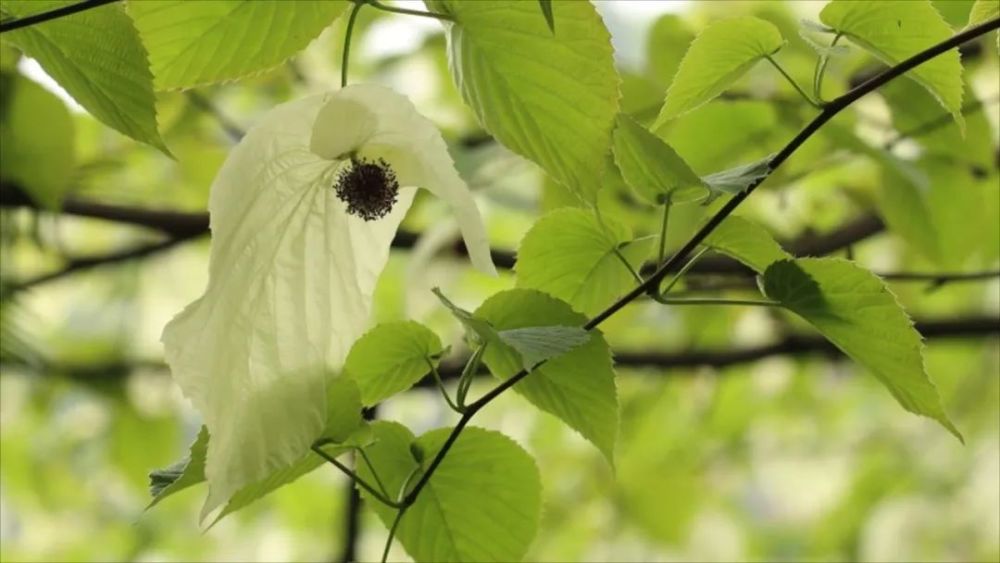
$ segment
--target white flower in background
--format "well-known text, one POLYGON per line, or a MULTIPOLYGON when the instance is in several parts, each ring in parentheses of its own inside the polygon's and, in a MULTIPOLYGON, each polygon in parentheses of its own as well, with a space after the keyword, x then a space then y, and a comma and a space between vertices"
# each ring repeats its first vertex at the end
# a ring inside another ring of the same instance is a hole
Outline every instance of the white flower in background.
POLYGON ((457 173, 439 131, 405 97, 380 86, 362 84, 280 105, 265 116, 230 153, 211 189, 209 205, 212 236, 209 284, 204 294, 173 319, 164 330, 165 355, 177 383, 201 413, 210 435, 205 474, 210 487, 202 517, 228 500, 236 491, 299 459, 323 430, 326 417, 326 383, 341 367, 352 344, 368 327, 373 289, 389 255, 390 244, 419 186, 447 201, 456 216, 473 264, 484 272, 495 273, 484 228, 470 191, 457 173))

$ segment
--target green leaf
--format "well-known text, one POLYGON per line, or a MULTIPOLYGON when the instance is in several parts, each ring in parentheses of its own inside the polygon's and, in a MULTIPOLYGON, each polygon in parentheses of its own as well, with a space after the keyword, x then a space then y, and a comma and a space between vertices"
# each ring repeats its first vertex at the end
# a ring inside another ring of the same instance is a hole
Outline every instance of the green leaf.
POLYGON ((647 74, 665 86, 669 85, 675 75, 683 56, 695 36, 683 19, 676 14, 664 14, 657 19, 651 27, 647 39, 646 55, 647 65, 647 74))
POLYGON ((74 167, 74 125, 69 112, 61 100, 32 81, 13 74, 0 75, 4 97, 0 111, 0 145, 3 149, 0 153, 0 178, 15 184, 41 206, 52 209, 57 208, 69 189, 74 167))
MULTIPOLYGON (((602 335, 595 329, 586 343, 543 364, 513 387, 539 408, 557 416, 595 445, 613 463, 615 441, 618 433, 618 403, 610 350, 602 335)), ((545 326, 583 326, 587 318, 573 310, 568 304, 538 291, 515 289, 498 293, 486 301, 476 312, 476 316, 487 320, 498 330, 545 326)), ((522 362, 516 351, 507 345, 490 343, 484 354, 484 361, 494 376, 504 381, 522 369, 522 362)))
POLYGON ((763 273, 771 263, 781 260, 793 258, 784 251, 765 228, 758 224, 738 216, 730 216, 705 239, 704 244, 745 264, 759 273, 763 273))
MULTIPOLYGON (((327 461, 314 452, 309 452, 292 464, 274 472, 264 479, 246 486, 233 495, 225 506, 214 519, 208 528, 213 527, 226 516, 240 510, 278 489, 293 482, 323 465, 327 461)), ((324 451, 332 457, 336 457, 353 449, 353 445, 328 445, 321 446, 324 451)))
POLYGON ((500 331, 498 335, 502 342, 514 349, 521 356, 523 369, 530 370, 540 363, 562 355, 587 342, 591 334, 577 326, 545 326, 541 327, 527 327, 500 331))
POLYGON ((892 231, 900 235, 931 261, 938 261, 941 256, 941 248, 926 198, 930 188, 928 177, 911 163, 901 160, 887 151, 873 146, 861 139, 851 131, 838 123, 828 123, 824 128, 823 135, 833 140, 843 147, 868 157, 881 166, 883 176, 878 195, 879 209, 892 231))
POLYGON ((777 27, 766 21, 753 17, 741 16, 722 20, 711 25, 699 34, 685 54, 667 94, 665 102, 653 128, 657 128, 664 123, 698 107, 719 95, 761 59, 776 52, 785 44, 777 27))
POLYGON ((577 310, 589 315, 599 312, 613 300, 631 289, 637 282, 614 252, 617 248, 634 268, 638 268, 649 254, 653 239, 634 241, 628 228, 622 224, 605 218, 603 226, 592 212, 576 208, 564 208, 552 212, 539 219, 521 242, 515 267, 517 287, 541 290, 569 303, 577 310))
MULTIPOLYGON (((197 438, 191 447, 188 457, 166 468, 154 471, 149 474, 150 483, 149 488, 153 498, 146 510, 154 507, 162 500, 189 487, 205 481, 205 457, 208 451, 208 429, 202 426, 197 438)), ((307 474, 323 464, 326 460, 313 452, 309 452, 293 463, 270 474, 266 478, 246 486, 235 493, 209 527, 216 525, 223 518, 307 474)), ((364 443, 363 439, 367 434, 367 427, 358 426, 343 441, 343 445, 331 444, 324 445, 322 450, 334 457, 342 454, 364 443)))
MULTIPOLYGON (((539 474, 533 459, 517 443, 500 433, 475 427, 466 427, 425 487, 399 523, 396 538, 416 561, 450 562, 455 561, 518 561, 523 558, 537 530, 541 506, 541 486, 539 474)), ((377 422, 378 441, 366 450, 391 496, 395 496, 418 463, 414 458, 413 450, 424 452, 424 467, 442 446, 450 433, 450 428, 435 429, 414 440, 406 428, 394 423, 377 422)), ((362 492, 386 527, 391 526, 397 511, 386 506, 362 492)), ((375 479, 363 465, 358 468, 359 476, 370 481, 375 479)))
POLYGON ((615 117, 618 112, 619 79, 615 70, 610 37, 594 7, 588 2, 552 2, 553 16, 559 23, 558 35, 551 32, 534 3, 514 0, 465 2, 456 0, 426 0, 431 10, 450 14, 457 21, 446 26, 452 75, 463 97, 486 129, 509 149, 535 162, 579 197, 591 202, 599 188, 615 117))
POLYGON ((837 259, 807 258, 774 262, 763 274, 763 287, 766 295, 805 319, 848 356, 869 370, 883 383, 906 410, 929 417, 937 421, 961 440, 961 435, 945 414, 935 387, 926 374, 922 354, 922 340, 911 320, 882 281, 872 273, 848 261, 837 259))
POLYGON ((205 480, 204 469, 209 437, 207 428, 202 426, 195 440, 189 448, 189 455, 184 459, 166 468, 159 470, 155 470, 150 473, 150 491, 153 499, 147 507, 147 511, 164 499, 170 496, 205 480))
POLYGON ((674 150, 664 141, 647 130, 627 115, 619 114, 617 121, 617 126, 613 134, 613 149, 616 163, 625 181, 639 197, 654 205, 670 202, 684 202, 706 197, 708 191, 702 180, 674 150))
POLYGON ((968 27, 972 27, 1000 17, 1000 0, 976 0, 969 13, 968 27))
MULTIPOLYGON (((919 52, 951 37, 953 31, 933 6, 926 0, 900 2, 893 0, 876 0, 861 2, 842 0, 833 0, 820 13, 821 20, 887 64, 894 65, 919 52)), ((963 84, 960 57, 957 49, 953 49, 920 65, 908 74, 930 92, 944 108, 950 112, 960 127, 964 127, 964 120, 961 113, 963 84)))
POLYGON ((473 342, 479 344, 495 341, 499 339, 497 332, 489 322, 474 315, 468 311, 459 307, 452 302, 441 292, 439 288, 433 288, 432 291, 453 315, 465 328, 467 338, 473 342))
MULTIPOLYGON (((170 155, 157 130, 155 101, 146 53, 133 24, 120 3, 115 3, 6 33, 2 38, 37 60, 44 70, 62 86, 76 101, 101 122, 136 140, 149 144, 170 155)), ((4 2, 4 10, 17 17, 48 11, 74 2, 13 0, 4 2)))
POLYGON ((356 381, 361 391, 362 404, 372 405, 409 388, 430 371, 429 361, 444 351, 440 339, 433 331, 414 321, 405 321, 381 324, 363 335, 353 346, 345 361, 345 369, 356 381))
POLYGON ((554 35, 555 31, 555 27, 554 16, 552 6, 552 0, 538 0, 540 9, 550 30, 554 35))
POLYGON ((456 306, 442 294, 438 288, 434 288, 434 292, 442 302, 465 327, 468 335, 478 344, 492 343, 496 346, 509 347, 515 351, 523 369, 529 371, 542 362, 572 350, 589 339, 589 333, 577 326, 545 326, 523 327, 507 330, 497 330, 489 321, 456 306))
POLYGON ((757 184, 767 177, 771 173, 770 163, 774 155, 769 155, 761 159, 703 177, 702 179, 709 188, 712 199, 724 194, 735 195, 747 190, 751 186, 757 184))
POLYGON ((143 0, 129 3, 128 9, 149 52, 156 88, 162 90, 185 88, 235 79, 272 68, 304 48, 341 14, 348 3, 339 0, 322 2, 287 0, 276 2, 253 0, 218 0, 198 2, 187 0, 143 0))
POLYGON ((362 409, 362 395, 358 383, 350 377, 342 375, 327 383, 327 408, 326 423, 322 436, 336 442, 344 442, 363 424, 362 409))
POLYGON ((927 154, 946 156, 962 162, 968 162, 988 171, 993 166, 995 146, 992 131, 984 109, 975 105, 982 105, 967 83, 964 88, 966 129, 964 133, 942 109, 935 99, 915 81, 907 79, 897 79, 883 86, 879 91, 891 108, 893 127, 909 139, 921 146, 927 154), (942 117, 947 121, 942 123, 942 117))

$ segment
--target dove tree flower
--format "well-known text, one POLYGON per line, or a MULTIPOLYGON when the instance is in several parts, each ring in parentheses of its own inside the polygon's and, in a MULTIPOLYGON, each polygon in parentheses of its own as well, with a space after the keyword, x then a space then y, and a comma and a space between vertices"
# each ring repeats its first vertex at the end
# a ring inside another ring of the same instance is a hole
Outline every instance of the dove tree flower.
POLYGON ((439 131, 404 97, 384 87, 360 83, 329 94, 308 97, 276 107, 233 149, 212 185, 209 204, 212 244, 207 290, 166 325, 162 339, 173 377, 203 417, 210 436, 205 473, 210 488, 202 516, 226 502, 236 491, 300 459, 322 431, 326 417, 326 387, 341 367, 352 344, 368 328, 373 288, 387 260, 391 241, 418 188, 425 188, 447 202, 456 217, 473 265, 484 272, 495 273, 483 224, 471 193, 456 171, 439 131))

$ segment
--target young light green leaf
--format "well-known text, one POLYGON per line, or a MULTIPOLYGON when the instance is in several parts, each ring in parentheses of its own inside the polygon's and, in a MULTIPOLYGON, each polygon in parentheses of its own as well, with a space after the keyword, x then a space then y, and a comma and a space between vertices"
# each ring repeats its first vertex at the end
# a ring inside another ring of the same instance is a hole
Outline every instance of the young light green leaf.
POLYGON ((937 261, 941 255, 941 249, 926 197, 930 188, 928 178, 911 163, 902 160, 883 149, 870 145, 844 126, 834 122, 826 125, 822 134, 847 149, 868 157, 881 166, 883 178, 878 196, 879 209, 892 230, 900 235, 931 261, 937 261))
POLYGON ((761 159, 702 177, 702 181, 709 187, 711 194, 709 201, 724 194, 735 195, 740 193, 767 177, 771 170, 770 165, 773 155, 769 155, 761 159))
POLYGON ((452 74, 459 90, 484 127, 509 149, 532 160, 581 198, 592 201, 599 187, 615 116, 618 112, 619 79, 615 70, 610 37, 594 7, 588 2, 552 2, 553 16, 559 23, 558 33, 553 33, 538 13, 538 6, 533 2, 502 0, 466 2, 455 0, 426 0, 430 10, 450 14, 457 21, 446 25, 452 74))
MULTIPOLYGON (((539 474, 533 459, 517 443, 500 433, 475 427, 466 427, 425 487, 399 523, 396 538, 416 561, 452 562, 465 561, 518 561, 522 559, 537 530, 541 505, 541 487, 539 474)), ((399 424, 379 421, 374 426, 379 440, 365 450, 392 498, 396 498, 410 473, 420 465, 412 452, 423 452, 424 467, 444 443, 452 429, 446 428, 431 431, 414 440, 409 431, 399 424)), ((386 527, 391 526, 397 512, 362 492, 386 527)), ((375 481, 371 472, 363 464, 358 467, 359 476, 370 482, 375 481)))
POLYGON ((209 437, 207 428, 202 426, 195 440, 189 448, 189 455, 184 459, 166 468, 150 472, 150 491, 153 499, 146 509, 150 509, 164 499, 170 496, 205 480, 204 469, 209 437))
POLYGON ((590 334, 578 326, 544 326, 542 327, 528 327, 505 330, 497 332, 500 340, 518 352, 522 360, 523 369, 530 370, 540 363, 569 352, 588 341, 590 334))
POLYGON ((809 322, 848 356, 869 370, 883 383, 906 410, 932 418, 961 440, 961 435, 946 415, 935 387, 925 372, 922 354, 922 341, 911 320, 882 281, 872 273, 848 261, 828 257, 778 261, 769 266, 763 275, 763 287, 767 296, 777 301, 809 322))
POLYGON ((497 332, 486 320, 479 318, 468 311, 456 305, 451 301, 441 292, 439 288, 433 288, 432 291, 459 322, 463 325, 468 339, 476 343, 481 344, 499 340, 497 332))
POLYGON ((128 9, 148 51, 156 88, 160 90, 183 88, 235 79, 274 67, 304 48, 341 14, 348 3, 340 0, 315 1, 285 0, 278 2, 264 2, 256 0, 215 0, 207 2, 191 2, 187 0, 143 0, 129 3, 128 9))
POLYGON ((471 313, 457 306, 445 297, 437 287, 432 290, 442 302, 465 327, 468 335, 476 342, 480 344, 492 343, 496 346, 508 346, 515 351, 523 369, 530 370, 539 363, 565 353, 587 341, 589 334, 577 326, 547 326, 523 327, 507 330, 498 330, 487 320, 476 314, 471 313))
POLYGON ((616 248, 634 268, 640 267, 651 251, 653 239, 632 242, 631 231, 622 224, 605 217, 603 225, 592 212, 577 208, 564 208, 552 212, 539 219, 521 242, 515 267, 517 287, 541 290, 569 303, 577 310, 589 315, 595 314, 637 283, 615 252, 616 248))
POLYGON ((785 44, 777 27, 767 21, 746 15, 722 20, 709 26, 699 34, 685 54, 667 94, 665 102, 655 123, 654 130, 666 122, 698 107, 719 95, 761 59, 776 52, 785 44))
MULTIPOLYGON (((845 0, 833 0, 820 13, 821 20, 887 64, 894 65, 926 48, 949 38, 952 34, 952 29, 928 0, 918 0, 903 2, 892 0, 876 0, 861 2, 845 0)), ((961 112, 963 88, 960 58, 957 49, 953 49, 919 66, 908 74, 930 92, 944 108, 950 112, 960 127, 965 127, 961 112)))
MULTIPOLYGON (((144 48, 130 18, 126 14, 122 5, 115 3, 6 33, 2 37, 37 60, 44 70, 62 86, 76 101, 101 122, 138 141, 150 144, 169 155, 157 129, 156 112, 151 73, 144 48)), ((47 11, 72 3, 59 0, 9 0, 4 2, 4 9, 16 18, 47 11)))
MULTIPOLYGON (((602 335, 597 331, 591 331, 589 341, 539 366, 527 377, 514 386, 515 390, 541 409, 557 416, 595 445, 612 463, 618 430, 618 404, 610 351, 602 335)), ((496 294, 483 303, 475 315, 486 320, 499 331, 529 327, 554 326, 583 326, 587 318, 573 310, 568 304, 541 292, 523 289, 513 289, 496 294)), ((507 344, 491 344, 485 349, 484 362, 496 377, 505 380, 522 369, 522 361, 517 352, 507 344)))
POLYGON ((665 87, 669 85, 676 73, 684 53, 694 38, 694 34, 680 15, 667 13, 661 16, 652 24, 648 33, 646 49, 647 67, 647 74, 665 87))
POLYGON ((443 351, 442 343, 437 335, 425 326, 413 321, 404 321, 381 324, 363 335, 353 346, 345 361, 345 371, 356 380, 361 392, 361 399, 364 405, 374 405, 389 397, 409 388, 430 371, 429 362, 443 351))
POLYGON ((703 198, 709 193, 703 181, 667 143, 624 114, 619 114, 613 136, 613 149, 616 163, 625 181, 639 197, 651 204, 656 205, 666 202, 684 202, 703 198))
POLYGON ((705 239, 704 244, 745 264, 759 273, 763 273, 771 263, 781 260, 793 258, 783 250, 766 229, 758 224, 739 216, 730 216, 705 239))
POLYGON ((1000 17, 1000 0, 976 0, 969 13, 968 27, 972 27, 1000 17))
POLYGON ((49 209, 58 208, 70 186, 74 165, 74 125, 68 110, 61 100, 34 82, 13 74, 4 74, 0 77, 5 97, 2 118, 0 124, 0 178, 16 185, 38 204, 49 209))
POLYGON ((364 422, 362 414, 362 393, 359 385, 352 377, 342 374, 327 383, 327 405, 326 424, 321 437, 340 443, 346 441, 361 427, 364 422))
POLYGON ((552 0, 538 0, 540 9, 550 30, 554 35, 555 31, 555 27, 554 16, 552 6, 552 0))

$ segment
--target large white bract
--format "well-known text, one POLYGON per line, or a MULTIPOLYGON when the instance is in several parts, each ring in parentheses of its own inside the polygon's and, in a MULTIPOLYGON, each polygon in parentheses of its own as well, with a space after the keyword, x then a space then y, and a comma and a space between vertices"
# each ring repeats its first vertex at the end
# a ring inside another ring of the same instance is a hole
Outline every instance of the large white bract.
POLYGON ((284 104, 269 112, 232 151, 212 186, 209 205, 212 236, 209 284, 203 296, 189 305, 166 326, 162 339, 173 377, 204 418, 210 437, 205 474, 210 487, 202 517, 228 500, 236 491, 299 459, 323 430, 326 414, 326 385, 341 367, 352 344, 368 328, 373 288, 387 260, 391 241, 419 186, 427 189, 451 205, 475 267, 495 274, 482 221, 470 191, 457 173, 439 131, 406 98, 384 87, 362 84, 284 104), (347 205, 336 196, 333 184, 351 159, 384 160, 394 171, 400 187, 396 203, 387 215, 371 222, 347 213, 347 205))

